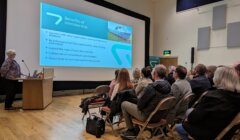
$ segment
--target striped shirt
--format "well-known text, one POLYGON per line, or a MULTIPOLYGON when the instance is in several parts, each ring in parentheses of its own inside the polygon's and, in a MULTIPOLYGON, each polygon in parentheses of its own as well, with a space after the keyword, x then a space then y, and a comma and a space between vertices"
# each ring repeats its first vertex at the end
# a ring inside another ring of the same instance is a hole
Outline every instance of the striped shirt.
POLYGON ((5 60, 1 67, 1 76, 7 79, 14 80, 15 78, 19 78, 21 76, 21 72, 19 64, 14 60, 12 60, 8 58, 8 59, 5 60))

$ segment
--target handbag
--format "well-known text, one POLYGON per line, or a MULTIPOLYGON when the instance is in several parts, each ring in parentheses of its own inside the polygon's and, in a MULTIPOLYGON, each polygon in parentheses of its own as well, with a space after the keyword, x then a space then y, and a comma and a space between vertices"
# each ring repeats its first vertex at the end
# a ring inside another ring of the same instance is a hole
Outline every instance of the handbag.
POLYGON ((101 118, 94 115, 91 115, 91 116, 87 118, 86 131, 88 133, 96 136, 96 138, 100 138, 102 134, 103 135, 105 132, 105 121, 101 118))

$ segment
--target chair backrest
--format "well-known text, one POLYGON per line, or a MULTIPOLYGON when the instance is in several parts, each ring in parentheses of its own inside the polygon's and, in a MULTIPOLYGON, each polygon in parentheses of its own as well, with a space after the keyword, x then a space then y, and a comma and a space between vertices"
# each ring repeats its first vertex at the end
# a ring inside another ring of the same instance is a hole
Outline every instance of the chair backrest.
POLYGON ((167 97, 161 100, 157 106, 154 110, 149 116, 146 122, 145 121, 146 125, 151 119, 158 111, 169 110, 173 108, 173 107, 176 103, 176 98, 172 96, 171 97, 167 97))
POLYGON ((197 101, 196 100, 192 107, 195 108, 196 106, 201 100, 208 92, 207 90, 206 92, 205 92, 199 97, 197 101))
POLYGON ((110 89, 109 85, 102 85, 98 86, 95 90, 95 93, 99 94, 103 93, 107 93, 111 90, 110 89))
POLYGON ((217 136, 216 140, 221 140, 229 130, 232 130, 230 129, 237 125, 240 125, 240 114, 239 112, 229 125, 225 128, 224 127, 224 131, 223 129, 220 134, 217 136))
POLYGON ((194 96, 194 94, 192 93, 186 93, 179 101, 176 105, 175 108, 177 107, 178 109, 181 105, 185 104, 188 104, 192 99, 194 96))
POLYGON ((182 100, 182 103, 189 103, 191 101, 194 96, 194 94, 193 93, 189 93, 185 95, 184 96, 182 100))
MULTIPOLYGON (((181 107, 189 104, 189 102, 193 99, 194 95, 193 93, 188 93, 186 94, 182 97, 178 103, 177 102, 174 108, 174 112, 175 110, 174 115, 174 116, 171 117, 175 117, 170 119, 174 119, 174 118, 179 116, 175 116, 180 114, 178 114, 178 112, 180 108, 181 107)), ((186 110, 188 109, 187 107, 186 110)), ((168 121, 170 121, 169 119, 168 121)))

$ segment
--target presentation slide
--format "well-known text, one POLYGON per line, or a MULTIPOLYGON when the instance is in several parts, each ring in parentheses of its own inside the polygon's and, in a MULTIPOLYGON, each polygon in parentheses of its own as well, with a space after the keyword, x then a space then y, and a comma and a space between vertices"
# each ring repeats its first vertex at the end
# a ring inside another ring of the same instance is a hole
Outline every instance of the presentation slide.
POLYGON ((84 14, 59 7, 45 3, 41 3, 40 6, 40 65, 42 66, 83 67, 92 67, 115 68, 132 68, 132 52, 133 28, 129 26, 103 19, 84 14))

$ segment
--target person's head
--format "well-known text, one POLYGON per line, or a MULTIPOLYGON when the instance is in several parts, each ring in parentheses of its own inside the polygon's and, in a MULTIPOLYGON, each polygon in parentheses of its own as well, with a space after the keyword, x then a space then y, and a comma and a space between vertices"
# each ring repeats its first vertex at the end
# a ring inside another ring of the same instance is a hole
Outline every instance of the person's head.
POLYGON ((214 74, 217 68, 217 66, 211 65, 207 67, 207 73, 206 73, 208 78, 213 78, 214 76, 214 74))
POLYGON ((240 92, 240 83, 238 75, 234 68, 226 67, 219 67, 215 72, 213 80, 215 85, 218 89, 223 89, 225 90, 234 92, 235 91, 240 92))
POLYGON ((162 79, 166 77, 166 72, 167 70, 165 66, 163 65, 156 65, 153 71, 153 79, 155 80, 162 79))
POLYGON ((123 68, 119 71, 117 79, 117 83, 119 83, 119 91, 124 89, 129 86, 128 85, 130 82, 130 78, 128 70, 124 68, 123 68))
POLYGON ((179 66, 181 65, 177 66, 173 75, 175 79, 185 79, 187 74, 187 69, 183 66, 179 66))
POLYGON ((238 75, 240 79, 240 61, 238 64, 237 62, 234 66, 235 69, 238 74, 238 75))
POLYGON ((217 66, 217 68, 220 67, 228 67, 225 65, 221 65, 217 66))
POLYGON ((116 81, 120 70, 118 69, 116 70, 115 71, 115 79, 116 81))
POLYGON ((207 70, 206 66, 202 64, 198 64, 195 68, 194 70, 195 70, 196 75, 202 76, 206 74, 207 70))
POLYGON ((169 73, 173 73, 175 71, 176 67, 174 66, 169 66, 169 73))
POLYGON ((152 73, 152 69, 153 70, 151 66, 147 66, 146 69, 150 70, 152 73))
POLYGON ((151 70, 147 68, 142 68, 141 73, 142 77, 145 78, 151 78, 151 70))
POLYGON ((141 73, 139 69, 137 68, 135 68, 133 72, 133 76, 134 80, 139 80, 141 76, 141 73))
POLYGON ((14 59, 16 55, 16 51, 12 49, 8 49, 10 50, 7 50, 6 54, 8 58, 13 60, 14 59))

